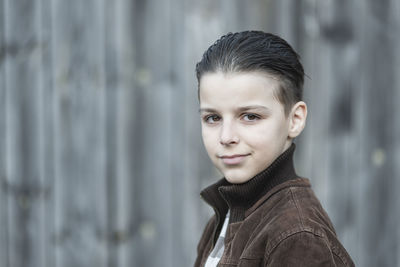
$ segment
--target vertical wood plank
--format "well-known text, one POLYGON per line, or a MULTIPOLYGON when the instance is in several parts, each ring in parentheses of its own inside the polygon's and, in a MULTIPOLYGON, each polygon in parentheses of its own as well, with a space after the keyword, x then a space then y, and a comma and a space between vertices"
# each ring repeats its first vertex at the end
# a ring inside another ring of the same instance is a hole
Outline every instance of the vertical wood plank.
POLYGON ((399 75, 394 71, 398 68, 395 64, 398 52, 394 45, 399 39, 392 33, 391 28, 395 26, 392 22, 398 21, 399 15, 392 12, 394 2, 388 1, 378 5, 375 1, 366 1, 365 6, 364 28, 362 34, 362 41, 365 45, 359 47, 363 56, 360 67, 363 76, 363 87, 365 94, 365 100, 363 108, 363 132, 368 133, 363 138, 362 168, 365 172, 363 173, 365 194, 361 197, 364 206, 360 207, 363 211, 359 214, 363 219, 358 227, 360 234, 366 238, 364 242, 364 251, 370 252, 362 259, 368 266, 397 266, 396 248, 398 240, 393 239, 393 232, 397 227, 400 217, 391 211, 398 209, 396 202, 397 195, 395 187, 399 178, 395 172, 398 162, 394 161, 396 157, 396 138, 394 130, 398 127, 399 121, 394 111, 396 108, 398 99, 393 98, 398 90, 395 86, 399 75), (379 242, 380 246, 373 246, 372 240, 379 242), (380 228, 380 233, 374 229, 380 228))
POLYGON ((38 112, 39 120, 39 126, 40 168, 41 176, 44 192, 41 196, 42 200, 41 211, 40 215, 43 219, 41 226, 44 241, 43 246, 43 255, 44 261, 42 266, 50 267, 51 266, 56 266, 56 257, 55 241, 56 231, 54 222, 55 220, 55 202, 56 198, 54 192, 55 159, 54 154, 54 115, 55 111, 54 104, 53 72, 52 63, 52 0, 41 0, 39 12, 40 24, 40 34, 41 44, 40 48, 41 66, 41 78, 39 94, 39 108, 38 112))
POLYGON ((111 242, 115 244, 115 255, 112 255, 110 250, 110 258, 115 257, 116 265, 111 266, 128 267, 135 263, 132 255, 134 250, 133 245, 135 225, 135 215, 132 206, 134 206, 134 184, 133 180, 137 178, 132 162, 139 158, 137 151, 131 144, 131 140, 136 139, 135 122, 133 119, 135 117, 134 110, 135 97, 134 80, 134 71, 135 61, 134 56, 135 44, 132 27, 133 23, 131 13, 135 14, 134 4, 128 0, 120 0, 115 2, 114 13, 108 14, 108 19, 115 22, 109 24, 109 32, 115 31, 115 37, 107 39, 110 44, 111 48, 115 49, 116 71, 118 76, 118 80, 116 86, 116 108, 117 117, 115 138, 116 148, 116 159, 109 159, 116 161, 115 180, 115 191, 109 195, 114 198, 115 207, 109 204, 109 209, 116 209, 116 218, 108 218, 113 221, 110 225, 109 234, 113 237, 111 242))
POLYGON ((116 36, 116 31, 113 30, 117 28, 116 19, 115 2, 106 2, 104 4, 103 14, 104 28, 104 64, 105 86, 105 102, 104 106, 105 112, 105 143, 106 157, 105 161, 106 187, 106 200, 107 228, 104 236, 107 246, 108 259, 107 266, 119 266, 119 259, 117 254, 119 242, 119 235, 117 231, 117 222, 119 215, 116 196, 118 195, 117 171, 118 153, 116 142, 117 131, 118 127, 118 115, 117 110, 119 87, 119 71, 117 59, 117 53, 115 44, 116 36))
POLYGON ((38 132, 38 167, 40 171, 40 178, 42 191, 38 198, 40 204, 38 214, 41 219, 39 227, 41 236, 40 249, 42 261, 39 266, 55 266, 55 251, 53 242, 55 233, 54 224, 54 200, 53 183, 54 179, 53 134, 53 97, 52 78, 51 55, 51 0, 41 0, 36 3, 38 22, 38 27, 39 45, 36 52, 39 59, 40 65, 37 66, 40 71, 39 76, 39 84, 37 92, 36 91, 38 108, 36 112, 38 118, 37 122, 38 132))
MULTIPOLYGON (((132 97, 126 105, 129 112, 130 118, 127 130, 132 137, 128 143, 129 149, 129 153, 131 164, 129 164, 129 172, 132 176, 132 197, 131 208, 132 242, 131 240, 132 250, 128 261, 138 265, 143 265, 141 257, 141 242, 140 229, 143 219, 141 212, 141 194, 143 186, 144 172, 142 159, 145 148, 144 143, 144 136, 145 118, 148 116, 141 116, 144 112, 144 97, 142 88, 149 80, 149 74, 144 66, 145 64, 144 47, 145 49, 144 36, 145 31, 144 22, 146 15, 146 1, 134 1, 132 7, 136 15, 132 18, 133 46, 133 55, 134 61, 132 65, 134 70, 132 74, 132 97)), ((149 230, 150 236, 154 234, 154 224, 150 224, 149 230)))
POLYGON ((40 54, 42 42, 40 34, 40 6, 30 1, 5 1, 4 10, 5 18, 4 18, 7 60, 5 65, 6 85, 6 126, 6 173, 4 187, 6 196, 7 194, 9 235, 8 250, 9 266, 44 266, 45 262, 44 255, 44 234, 42 226, 44 219, 41 215, 43 202, 44 187, 40 167, 39 118, 38 114, 40 101, 38 93, 41 85, 41 59, 40 54))
POLYGON ((55 192, 56 198, 55 205, 56 251, 56 266, 106 266, 108 260, 107 245, 107 208, 106 157, 105 106, 104 57, 104 6, 103 1, 72 1, 67 2, 54 0, 53 4, 52 53, 54 74, 55 102, 54 130, 55 140, 55 192))
MULTIPOLYGON (((388 155, 389 157, 393 156, 394 168, 394 175, 393 179, 395 180, 394 188, 400 188, 400 164, 398 164, 400 161, 400 139, 398 138, 400 135, 400 122, 398 118, 393 126, 393 138, 392 142, 393 150, 393 155, 388 155)), ((394 49, 395 53, 394 58, 394 65, 392 70, 394 74, 395 80, 392 86, 395 88, 393 97, 394 101, 394 114, 400 114, 400 105, 397 104, 400 99, 400 77, 396 74, 400 73, 400 52, 396 49, 394 49)), ((400 28, 400 2, 395 0, 390 1, 391 5, 390 12, 391 20, 391 28, 400 28)), ((391 236, 395 241, 395 246, 394 250, 398 249, 397 250, 396 255, 397 255, 395 263, 400 266, 400 231, 397 230, 397 234, 391 236)), ((392 42, 393 48, 398 46, 400 43, 400 35, 395 34, 390 36, 395 39, 392 42)), ((395 212, 396 220, 395 224, 394 229, 397 229, 397 227, 400 223, 400 212, 395 212)), ((396 193, 395 207, 400 207, 400 196, 396 193)), ((389 125, 393 122, 389 121, 389 125)))
POLYGON ((136 33, 137 39, 137 49, 142 48, 144 50, 136 50, 136 66, 138 73, 136 84, 139 97, 144 100, 136 108, 138 123, 136 129, 142 136, 142 146, 138 146, 137 153, 141 156, 137 159, 141 165, 136 180, 135 194, 139 197, 137 205, 137 226, 135 238, 136 252, 135 263, 140 266, 172 266, 172 258, 171 213, 164 211, 172 210, 171 201, 171 154, 170 145, 172 125, 171 108, 171 94, 172 90, 170 82, 171 77, 170 68, 171 61, 169 35, 171 31, 170 2, 147 1, 138 4, 137 8, 142 12, 141 29, 136 33), (153 256, 152 251, 158 251, 158 257, 153 256), (152 19, 157 16, 157 20, 152 19))
POLYGON ((6 72, 5 68, 7 57, 7 43, 5 37, 5 0, 0 0, 0 19, 1 23, 0 30, 0 105, 1 109, 0 116, 0 178, 1 185, 0 190, 0 225, 3 225, 0 229, 0 266, 3 267, 9 266, 9 261, 8 257, 9 253, 8 248, 8 233, 9 229, 8 224, 8 205, 6 191, 6 172, 7 174, 6 165, 7 156, 6 151, 7 140, 6 129, 6 118, 7 114, 6 103, 7 98, 6 97, 6 72))
POLYGON ((171 266, 188 266, 192 265, 191 254, 185 242, 185 232, 183 231, 185 223, 186 215, 184 207, 185 203, 182 192, 185 192, 185 181, 193 177, 184 177, 185 159, 186 158, 185 151, 186 142, 185 133, 186 124, 185 117, 187 113, 186 99, 187 91, 195 88, 185 87, 185 77, 190 77, 193 73, 190 68, 185 68, 185 60, 187 51, 185 43, 187 42, 187 34, 185 31, 186 24, 184 19, 185 15, 186 2, 181 0, 170 0, 170 49, 171 61, 169 64, 171 93, 169 107, 171 119, 169 158, 170 158, 170 179, 171 209, 170 224, 171 250, 170 252, 171 266))

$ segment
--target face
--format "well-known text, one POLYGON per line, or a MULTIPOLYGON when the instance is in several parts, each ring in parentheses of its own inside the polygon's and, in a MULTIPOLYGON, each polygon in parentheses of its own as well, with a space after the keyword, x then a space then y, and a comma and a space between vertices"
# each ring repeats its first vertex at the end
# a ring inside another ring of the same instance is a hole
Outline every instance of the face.
POLYGON ((276 78, 265 73, 252 72, 244 73, 230 73, 217 72, 204 74, 200 80, 200 109, 203 141, 208 154, 213 163, 221 172, 230 183, 244 183, 265 169, 282 153, 291 145, 293 136, 291 119, 292 113, 285 117, 284 107, 277 99, 274 93, 278 90, 279 82, 276 78))

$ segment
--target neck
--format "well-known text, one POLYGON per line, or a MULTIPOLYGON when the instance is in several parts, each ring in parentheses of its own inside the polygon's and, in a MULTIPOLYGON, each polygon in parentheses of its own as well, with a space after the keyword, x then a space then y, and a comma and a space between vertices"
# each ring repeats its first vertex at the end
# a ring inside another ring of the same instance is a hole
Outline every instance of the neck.
POLYGON ((245 217, 245 211, 255 204, 259 199, 274 187, 284 182, 298 177, 295 172, 293 162, 293 154, 296 146, 293 144, 284 152, 267 168, 248 181, 242 184, 231 184, 224 178, 212 185, 202 191, 201 195, 209 205, 213 207, 216 212, 217 218, 220 218, 225 215, 228 210, 230 210, 230 222, 237 222, 243 220, 245 217))

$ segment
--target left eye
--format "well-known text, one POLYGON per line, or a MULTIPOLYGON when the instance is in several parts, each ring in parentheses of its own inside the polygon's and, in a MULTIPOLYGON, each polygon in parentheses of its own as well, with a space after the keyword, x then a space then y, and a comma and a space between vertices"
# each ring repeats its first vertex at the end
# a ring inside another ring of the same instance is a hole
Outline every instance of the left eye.
POLYGON ((260 118, 258 115, 252 114, 245 114, 243 117, 244 120, 247 121, 254 121, 260 118))

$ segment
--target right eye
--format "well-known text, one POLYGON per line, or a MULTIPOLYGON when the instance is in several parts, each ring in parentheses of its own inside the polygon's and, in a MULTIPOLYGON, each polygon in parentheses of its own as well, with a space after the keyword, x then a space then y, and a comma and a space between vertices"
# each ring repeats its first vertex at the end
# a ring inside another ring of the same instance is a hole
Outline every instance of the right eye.
POLYGON ((221 119, 218 115, 212 114, 214 115, 208 115, 203 118, 204 122, 211 124, 217 123, 217 122, 221 120, 221 119))

